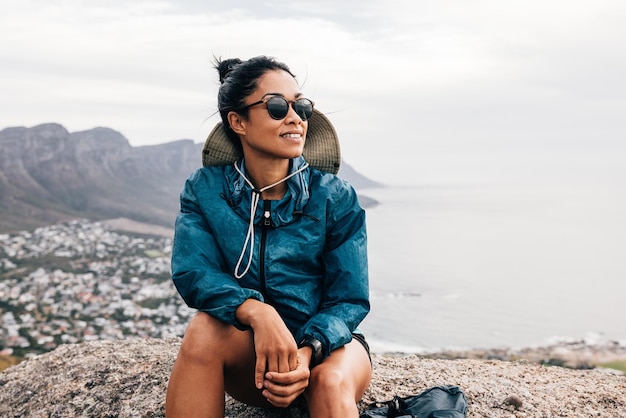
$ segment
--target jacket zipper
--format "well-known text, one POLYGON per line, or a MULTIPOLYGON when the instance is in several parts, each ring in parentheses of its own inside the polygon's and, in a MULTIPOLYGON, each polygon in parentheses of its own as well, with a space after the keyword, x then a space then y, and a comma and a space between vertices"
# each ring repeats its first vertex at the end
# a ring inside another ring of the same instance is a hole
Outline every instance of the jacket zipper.
POLYGON ((271 200, 264 200, 264 211, 263 215, 261 236, 260 251, 260 258, 259 269, 260 281, 262 292, 264 296, 269 304, 273 305, 273 299, 269 294, 267 290, 266 280, 265 273, 265 257, 266 247, 267 231, 271 228, 272 224, 271 213, 271 200))

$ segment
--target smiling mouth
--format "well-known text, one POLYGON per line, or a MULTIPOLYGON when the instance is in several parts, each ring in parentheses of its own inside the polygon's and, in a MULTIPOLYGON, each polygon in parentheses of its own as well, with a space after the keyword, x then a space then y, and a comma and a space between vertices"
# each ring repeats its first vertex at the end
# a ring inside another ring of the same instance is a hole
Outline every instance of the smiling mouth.
POLYGON ((302 135, 297 133, 291 133, 282 135, 280 136, 287 138, 292 138, 297 139, 302 137, 302 135))

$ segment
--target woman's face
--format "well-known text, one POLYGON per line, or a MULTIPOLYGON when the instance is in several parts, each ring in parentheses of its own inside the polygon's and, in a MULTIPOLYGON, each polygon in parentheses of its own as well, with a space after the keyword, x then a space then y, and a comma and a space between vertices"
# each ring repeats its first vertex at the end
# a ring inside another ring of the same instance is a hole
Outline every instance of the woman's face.
MULTIPOLYGON (((299 117, 290 104, 287 116, 280 120, 273 119, 269 114, 264 103, 249 107, 248 119, 241 119, 242 129, 239 133, 241 139, 244 155, 247 160, 283 160, 297 157, 302 154, 305 141, 308 124, 299 117)), ((258 81, 257 89, 245 99, 247 105, 269 97, 278 95, 283 97, 289 101, 293 101, 302 96, 296 80, 287 72, 280 70, 272 70, 265 73, 258 81)))

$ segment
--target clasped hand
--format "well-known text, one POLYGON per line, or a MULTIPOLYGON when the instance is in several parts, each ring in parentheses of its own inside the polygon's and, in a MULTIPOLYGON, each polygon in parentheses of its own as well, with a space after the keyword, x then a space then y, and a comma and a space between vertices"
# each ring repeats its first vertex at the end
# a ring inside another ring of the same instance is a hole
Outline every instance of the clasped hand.
POLYGON ((249 324, 253 329, 256 359, 255 372, 255 385, 271 405, 278 407, 287 407, 308 387, 310 374, 309 368, 312 350, 308 347, 298 348, 294 338, 279 315, 273 307, 258 301, 250 299, 240 306, 238 317, 250 319, 249 324))

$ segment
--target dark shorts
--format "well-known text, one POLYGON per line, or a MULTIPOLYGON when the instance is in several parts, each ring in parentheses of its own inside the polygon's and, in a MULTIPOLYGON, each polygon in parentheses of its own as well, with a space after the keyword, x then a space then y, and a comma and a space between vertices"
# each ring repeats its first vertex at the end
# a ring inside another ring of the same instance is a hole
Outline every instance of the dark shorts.
POLYGON ((360 333, 353 333, 352 336, 353 340, 355 340, 359 342, 364 348, 370 360, 370 364, 372 362, 369 344, 367 342, 364 335, 360 333))

